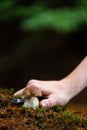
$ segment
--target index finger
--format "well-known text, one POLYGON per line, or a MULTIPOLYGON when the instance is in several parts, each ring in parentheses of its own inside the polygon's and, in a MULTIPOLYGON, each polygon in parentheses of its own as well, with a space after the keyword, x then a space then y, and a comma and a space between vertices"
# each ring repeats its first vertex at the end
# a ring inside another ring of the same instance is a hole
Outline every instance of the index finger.
POLYGON ((25 88, 22 89, 14 93, 14 96, 21 96, 22 95, 25 88))

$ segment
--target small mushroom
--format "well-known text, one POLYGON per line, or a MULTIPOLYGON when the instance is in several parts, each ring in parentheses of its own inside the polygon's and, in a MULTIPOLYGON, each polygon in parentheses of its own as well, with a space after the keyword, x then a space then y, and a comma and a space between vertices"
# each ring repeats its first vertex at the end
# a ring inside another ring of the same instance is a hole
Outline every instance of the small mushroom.
POLYGON ((29 97, 31 98, 26 98, 24 103, 23 106, 23 107, 36 109, 37 108, 39 107, 39 101, 37 97, 29 97))
POLYGON ((37 108, 39 107, 39 99, 35 96, 37 95, 34 95, 32 91, 27 88, 23 91, 23 92, 20 98, 19 97, 15 98, 12 99, 11 102, 17 104, 23 103, 23 107, 36 109, 37 108))
POLYGON ((30 89, 26 88, 23 92, 23 96, 27 97, 26 98, 24 103, 23 106, 27 108, 31 108, 35 109, 39 107, 39 102, 38 97, 37 99, 34 89, 32 92, 30 89))

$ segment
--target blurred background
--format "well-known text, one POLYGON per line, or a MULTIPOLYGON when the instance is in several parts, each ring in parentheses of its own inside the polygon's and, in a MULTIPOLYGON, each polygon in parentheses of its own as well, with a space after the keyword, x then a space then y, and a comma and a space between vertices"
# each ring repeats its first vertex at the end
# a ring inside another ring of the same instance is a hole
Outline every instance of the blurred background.
MULTIPOLYGON (((86 45, 87 41, 87 0, 31 0, 0 0, 0 86, 4 88, 15 88, 15 91, 19 90, 19 89, 24 87, 30 79, 49 80, 58 80, 65 77, 68 74, 76 67, 87 54, 87 49, 86 45)), ((72 102, 86 104, 87 94, 87 89, 86 89, 78 95, 72 102)))

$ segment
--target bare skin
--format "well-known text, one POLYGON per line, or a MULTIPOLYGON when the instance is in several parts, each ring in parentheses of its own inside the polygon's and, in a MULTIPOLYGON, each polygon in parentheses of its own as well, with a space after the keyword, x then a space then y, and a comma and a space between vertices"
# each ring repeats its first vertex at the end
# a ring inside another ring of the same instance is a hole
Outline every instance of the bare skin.
POLYGON ((86 88, 87 84, 87 57, 85 57, 82 61, 69 75, 62 79, 58 81, 48 81, 34 80, 30 80, 26 86, 26 87, 18 91, 13 95, 15 96, 20 95, 24 95, 28 97, 35 96, 41 96, 39 97, 43 96, 44 98, 44 99, 40 101, 40 106, 43 107, 50 108, 48 107, 53 107, 55 105, 59 105, 63 106, 67 104, 72 98, 78 94, 85 88, 86 88))

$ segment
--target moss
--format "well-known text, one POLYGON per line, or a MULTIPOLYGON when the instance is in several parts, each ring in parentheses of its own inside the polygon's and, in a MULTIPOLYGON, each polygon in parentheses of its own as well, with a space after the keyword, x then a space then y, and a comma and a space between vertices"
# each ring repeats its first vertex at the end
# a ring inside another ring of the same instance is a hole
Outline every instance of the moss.
POLYGON ((37 108, 36 110, 32 109, 30 109, 26 108, 19 104, 12 104, 10 100, 8 101, 7 97, 10 95, 11 98, 13 98, 10 94, 8 89, 2 90, 0 89, 1 90, 0 92, 2 99, 2 104, 0 101, 0 130, 6 129, 7 130, 25 130, 23 129, 28 130, 44 130, 42 129, 51 130, 64 130, 62 129, 69 130, 77 130, 79 129, 84 130, 82 129, 87 130, 87 115, 86 113, 84 117, 82 112, 78 114, 74 112, 70 111, 69 112, 67 107, 67 109, 62 109, 64 108, 59 106, 55 106, 52 108, 47 108, 49 109, 43 108, 37 108), (3 98, 4 96, 5 98, 5 99, 3 98), (3 104, 6 103, 5 105, 3 104))

